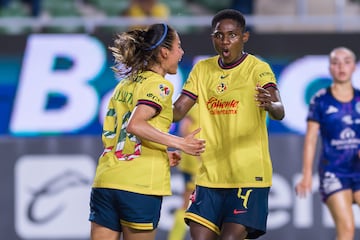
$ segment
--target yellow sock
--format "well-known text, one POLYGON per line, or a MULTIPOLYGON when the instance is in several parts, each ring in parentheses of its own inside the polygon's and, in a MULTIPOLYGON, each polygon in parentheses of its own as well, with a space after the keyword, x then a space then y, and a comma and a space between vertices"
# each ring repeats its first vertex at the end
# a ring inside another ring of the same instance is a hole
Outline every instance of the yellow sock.
POLYGON ((184 221, 185 210, 181 209, 179 209, 175 212, 174 217, 174 224, 168 235, 168 240, 183 240, 185 236, 187 230, 187 226, 184 221))

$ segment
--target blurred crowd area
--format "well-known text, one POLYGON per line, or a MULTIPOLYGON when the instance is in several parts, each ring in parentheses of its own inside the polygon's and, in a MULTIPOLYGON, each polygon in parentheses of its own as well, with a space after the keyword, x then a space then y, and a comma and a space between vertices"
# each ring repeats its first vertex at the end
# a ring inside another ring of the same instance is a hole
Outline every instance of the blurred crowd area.
POLYGON ((179 19, 175 23, 181 26, 179 31, 191 31, 197 28, 192 26, 202 27, 210 24, 211 15, 224 8, 231 8, 238 9, 246 15, 252 30, 259 31, 302 31, 307 30, 320 31, 335 31, 339 30, 360 31, 359 17, 360 13, 360 0, 229 0, 0 0, 0 34, 39 32, 92 32, 96 30, 107 31, 122 30, 131 25, 133 20, 148 18, 163 19, 179 19), (295 21, 299 24, 288 24, 295 21))
POLYGON ((63 16, 89 17, 94 16, 117 16, 121 15, 130 7, 135 4, 144 5, 164 5, 168 10, 171 15, 181 15, 186 16, 211 14, 221 9, 230 7, 241 4, 251 6, 254 1, 250 0, 173 0, 0 0, 1 4, 1 16, 29 16, 40 17, 47 15, 56 17, 63 16))

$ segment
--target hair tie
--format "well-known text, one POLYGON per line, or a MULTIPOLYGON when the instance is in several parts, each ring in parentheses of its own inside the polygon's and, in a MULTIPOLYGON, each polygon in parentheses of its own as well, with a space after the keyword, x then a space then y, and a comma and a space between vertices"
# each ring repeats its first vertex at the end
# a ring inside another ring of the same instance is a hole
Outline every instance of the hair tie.
POLYGON ((168 28, 166 24, 163 24, 164 30, 164 32, 160 39, 153 45, 146 49, 147 50, 152 50, 154 49, 161 44, 164 40, 168 32, 168 28))

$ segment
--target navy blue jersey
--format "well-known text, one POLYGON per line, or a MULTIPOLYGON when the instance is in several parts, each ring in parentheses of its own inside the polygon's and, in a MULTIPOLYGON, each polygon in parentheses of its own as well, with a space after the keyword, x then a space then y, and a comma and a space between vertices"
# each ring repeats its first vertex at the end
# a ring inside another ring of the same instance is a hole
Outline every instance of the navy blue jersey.
POLYGON ((354 88, 354 98, 348 102, 341 102, 335 99, 332 94, 330 88, 326 89, 322 89, 315 94, 312 99, 309 107, 309 111, 307 121, 317 121, 320 125, 320 133, 322 142, 322 149, 319 164, 319 172, 322 173, 328 171, 332 172, 341 177, 360 177, 360 160, 358 155, 360 140, 360 91, 354 88))

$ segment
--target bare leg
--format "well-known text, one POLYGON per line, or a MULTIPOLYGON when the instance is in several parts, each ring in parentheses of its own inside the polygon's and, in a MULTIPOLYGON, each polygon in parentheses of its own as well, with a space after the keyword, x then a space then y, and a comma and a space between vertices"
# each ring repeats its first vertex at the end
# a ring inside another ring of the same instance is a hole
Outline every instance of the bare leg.
POLYGON ((360 190, 359 190, 355 192, 354 191, 353 195, 355 203, 360 207, 360 190))
POLYGON ((202 225, 191 221, 189 225, 190 229, 190 232, 192 240, 216 240, 218 239, 218 235, 214 232, 202 225))
POLYGON ((326 203, 330 211, 335 223, 336 227, 337 236, 336 240, 353 240, 355 232, 354 215, 352 209, 353 195, 351 190, 343 190, 345 191, 340 191, 331 195, 328 199, 326 203))
POLYGON ((140 230, 134 229, 124 226, 122 226, 123 230, 123 234, 124 240, 154 240, 156 235, 156 230, 148 231, 150 230, 140 230))
POLYGON ((110 229, 93 222, 91 222, 91 240, 105 240, 103 239, 110 240, 119 240, 120 238, 120 232, 114 231, 110 229))
POLYGON ((221 233, 220 240, 242 240, 246 238, 247 234, 246 228, 242 225, 234 223, 224 223, 222 229, 221 233))

